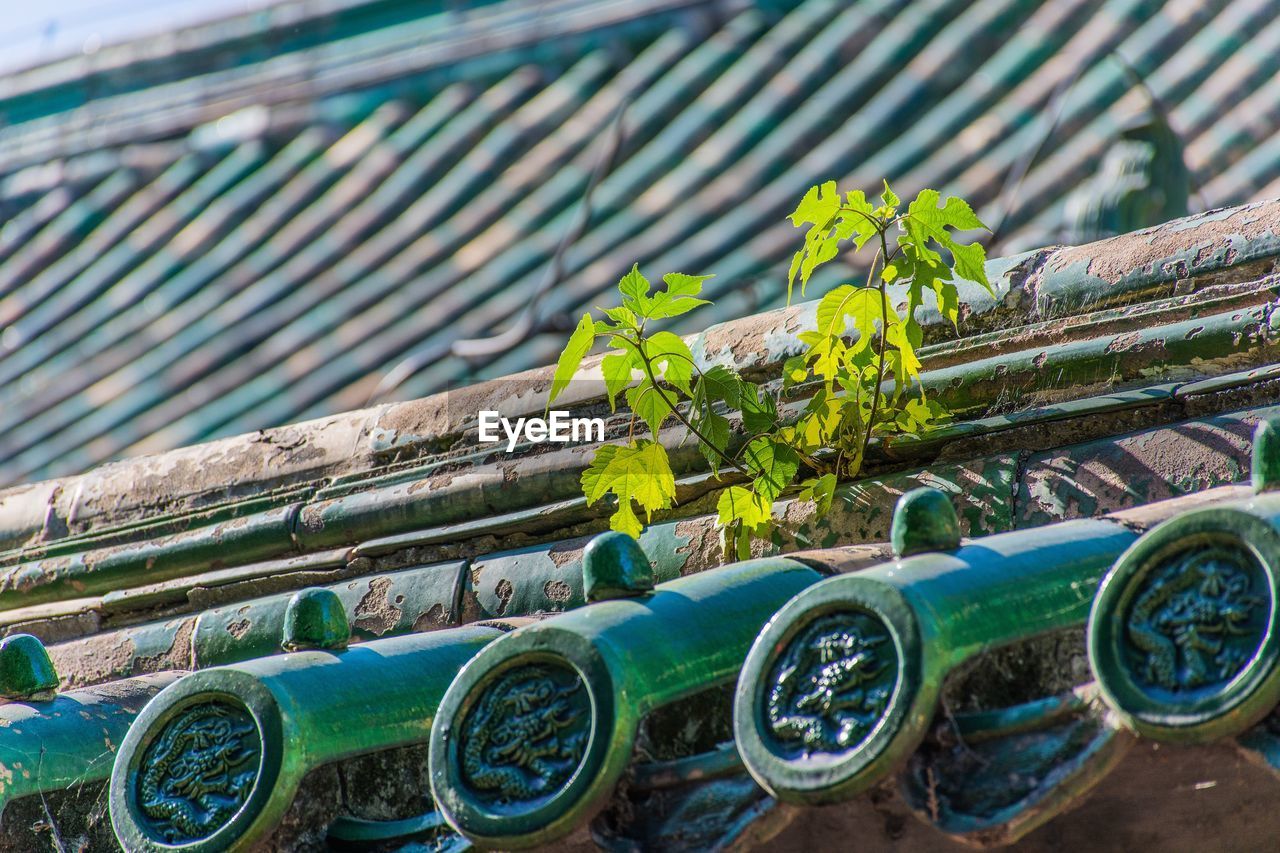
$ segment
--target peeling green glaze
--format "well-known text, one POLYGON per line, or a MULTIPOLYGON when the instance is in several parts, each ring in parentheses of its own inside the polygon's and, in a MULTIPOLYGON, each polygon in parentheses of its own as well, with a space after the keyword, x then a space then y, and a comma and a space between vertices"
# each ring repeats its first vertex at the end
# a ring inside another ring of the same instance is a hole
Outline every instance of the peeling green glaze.
MULTIPOLYGON (((465 562, 454 561, 392 572, 375 574, 326 586, 323 590, 333 593, 341 602, 352 639, 364 641, 419 630, 442 628, 459 624, 461 588, 469 567, 465 562)), ((207 610, 197 618, 193 636, 194 666, 200 669, 278 653, 285 628, 287 611, 294 594, 286 593, 207 610)))
POLYGON ((304 775, 318 767, 361 754, 422 742, 428 737, 440 698, 465 661, 503 632, 493 627, 468 627, 370 642, 339 651, 305 651, 196 672, 161 692, 148 704, 123 740, 112 773, 110 791, 111 822, 123 846, 130 851, 241 851, 251 849, 272 834, 295 797, 304 775), (229 772, 240 781, 223 790, 229 772), (213 732, 197 739, 197 724, 213 732), (226 806, 229 796, 237 800, 237 809, 226 806), (176 763, 159 761, 171 752, 176 763))
POLYGON ((946 494, 935 488, 921 487, 904 493, 897 502, 891 525, 891 542, 895 556, 902 557, 933 551, 952 551, 960 546, 961 536, 959 522, 954 507, 946 494))
POLYGON ((310 649, 340 650, 347 647, 351 632, 341 599, 330 589, 310 588, 295 593, 290 599, 284 614, 284 627, 280 646, 287 651, 298 651, 310 649))
POLYGON ((782 801, 823 804, 847 800, 881 781, 897 769, 920 744, 937 711, 941 686, 950 672, 983 652, 1084 623, 1099 579, 1136 535, 1122 526, 1103 521, 1075 521, 1036 530, 992 535, 948 553, 925 553, 826 580, 800 593, 780 610, 756 639, 739 680, 734 709, 734 733, 746 766, 758 782, 782 801), (777 741, 773 699, 782 691, 807 698, 794 703, 806 727, 837 734, 798 746, 777 741), (778 666, 807 642, 818 624, 824 626, 811 668, 798 672, 778 666), (857 631, 859 642, 828 641, 857 631), (797 689, 788 685, 802 673, 805 679, 797 689))
POLYGON ((784 558, 766 558, 663 583, 646 595, 598 603, 522 628, 494 643, 465 667, 447 693, 433 727, 430 756, 432 788, 437 804, 452 825, 477 844, 510 848, 547 844, 572 832, 604 806, 631 761, 640 722, 655 709, 733 679, 751 641, 770 612, 795 593, 819 579, 816 572, 784 558))
POLYGON ((67 691, 46 702, 33 703, 13 702, 0 705, 0 787, 0 810, 16 799, 102 781, 110 777, 111 758, 132 723, 145 704, 161 690, 177 681, 184 673, 166 672, 115 681, 110 684, 67 691))
POLYGON ((1089 657, 1103 696, 1127 725, 1144 736, 1179 743, 1206 742, 1243 732, 1280 703, 1280 601, 1276 592, 1280 575, 1280 497, 1266 493, 1253 499, 1190 511, 1154 527, 1126 552, 1103 583, 1089 619, 1089 657))
POLYGON ((29 634, 13 634, 0 639, 0 698, 10 700, 33 701, 52 699, 59 685, 58 675, 41 640, 29 634))
POLYGON ((583 551, 584 590, 587 601, 592 602, 641 595, 653 589, 655 583, 653 570, 648 558, 636 540, 626 534, 610 531, 593 538, 583 551))

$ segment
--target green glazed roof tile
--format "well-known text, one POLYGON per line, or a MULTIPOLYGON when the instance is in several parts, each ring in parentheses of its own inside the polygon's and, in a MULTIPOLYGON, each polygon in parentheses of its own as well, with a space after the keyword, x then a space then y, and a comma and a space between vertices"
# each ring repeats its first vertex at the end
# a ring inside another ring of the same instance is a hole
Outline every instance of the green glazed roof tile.
POLYGON ((449 354, 454 341, 498 332, 522 311, 576 210, 615 109, 630 101, 618 162, 594 192, 592 219, 565 257, 565 278, 538 307, 544 318, 592 305, 630 263, 719 273, 697 325, 777 305, 794 234, 783 218, 802 187, 830 176, 870 185, 886 174, 908 191, 927 184, 968 196, 988 218, 998 217, 1009 165, 1041 136, 1050 98, 1081 64, 1087 66, 1024 181, 994 250, 1054 242, 1065 228, 1064 204, 1142 101, 1108 50, 1126 58, 1170 112, 1197 180, 1197 205, 1240 203, 1279 183, 1274 8, 1241 0, 1166 14, 1160 2, 988 0, 974 4, 781 0, 738 7, 714 0, 629 4, 568 0, 535 10, 524 0, 469 5, 465 13, 393 2, 313 3, 274 7, 265 20, 288 21, 268 46, 242 17, 195 29, 176 44, 131 45, 13 75, 0 87, 4 232, 0 237, 0 478, 13 482, 81 471, 99 462, 359 407, 386 373, 411 354, 419 367, 393 394, 408 399, 460 382, 525 369, 554 357, 553 335, 474 362, 449 354))

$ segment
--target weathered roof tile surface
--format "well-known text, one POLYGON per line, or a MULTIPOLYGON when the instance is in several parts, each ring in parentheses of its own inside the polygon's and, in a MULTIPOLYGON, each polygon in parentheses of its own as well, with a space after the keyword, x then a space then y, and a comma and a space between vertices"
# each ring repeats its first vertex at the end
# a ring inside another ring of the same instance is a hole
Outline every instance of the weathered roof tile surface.
POLYGON ((410 399, 478 375, 499 375, 550 361, 562 333, 543 335, 471 363, 448 354, 456 340, 491 334, 516 320, 574 217, 618 105, 629 103, 617 161, 593 193, 589 223, 565 256, 565 277, 538 306, 538 322, 590 307, 630 264, 718 273, 710 287, 718 305, 690 318, 700 325, 778 304, 794 233, 783 217, 805 186, 830 176, 870 186, 886 175, 910 191, 926 184, 964 195, 997 222, 1011 164, 1035 148, 1055 94, 1083 68, 1000 230, 1003 249, 1053 243, 1065 227, 1067 196, 1088 180, 1123 126, 1147 104, 1124 66, 1133 68, 1170 113, 1205 208, 1279 192, 1277 7, 1273 2, 884 2, 676 0, 429 4, 309 0, 9 76, 0 87, 0 204, 7 218, 0 244, 0 481, 16 482, 77 472, 97 463, 360 407, 391 368, 413 353, 419 368, 394 394, 410 399))

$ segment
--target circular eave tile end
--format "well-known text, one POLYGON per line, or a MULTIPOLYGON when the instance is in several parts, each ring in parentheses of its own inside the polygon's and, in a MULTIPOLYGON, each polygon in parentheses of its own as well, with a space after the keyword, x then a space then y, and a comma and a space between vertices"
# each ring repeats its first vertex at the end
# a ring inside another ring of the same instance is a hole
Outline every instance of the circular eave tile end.
POLYGON ((1127 549, 1102 583, 1092 609, 1088 629, 1088 654, 1103 697, 1129 727, 1145 736, 1164 741, 1187 743, 1207 742, 1240 732, 1265 715, 1280 699, 1280 615, 1276 595, 1280 558, 1280 535, 1268 521, 1242 509, 1218 507, 1189 512, 1157 526, 1127 549))
POLYGON ((211 671, 190 675, 160 692, 146 706, 130 728, 117 754, 110 783, 109 804, 113 828, 124 849, 132 851, 185 851, 189 853, 212 853, 242 842, 272 805, 280 812, 292 799, 298 780, 281 778, 284 750, 280 712, 270 692, 253 678, 238 672, 211 671))
POLYGON ((932 701, 921 691, 923 658, 916 615, 900 592, 890 585, 856 576, 842 576, 821 582, 797 595, 774 616, 756 639, 742 671, 735 697, 734 728, 739 750, 750 773, 764 787, 783 801, 817 804, 844 801, 880 781, 922 739, 929 714, 919 714, 919 707, 932 701))
POLYGON ((548 843, 570 834, 613 789, 632 751, 627 731, 619 731, 614 710, 619 700, 602 656, 581 637, 554 631, 522 631, 497 640, 464 667, 443 698, 432 728, 429 761, 433 796, 447 821, 467 838, 490 847, 525 848, 548 843))

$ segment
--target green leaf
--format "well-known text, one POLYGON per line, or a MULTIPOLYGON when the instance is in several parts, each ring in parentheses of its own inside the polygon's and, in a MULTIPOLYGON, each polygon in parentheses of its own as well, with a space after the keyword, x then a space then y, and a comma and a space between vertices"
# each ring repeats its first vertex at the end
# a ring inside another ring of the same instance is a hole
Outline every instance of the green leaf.
POLYGON ((617 394, 623 391, 633 380, 633 368, 636 358, 634 353, 629 351, 606 353, 601 364, 601 369, 606 387, 606 391, 612 411, 616 411, 615 401, 617 394))
POLYGON ((651 517, 653 511, 669 508, 674 503, 675 485, 665 447, 655 442, 642 440, 629 445, 600 445, 588 468, 581 475, 582 486, 589 506, 610 492, 616 496, 621 505, 633 500, 651 517))
POLYGON ((879 225, 874 216, 874 211, 861 191, 849 192, 843 206, 834 180, 809 189, 790 218, 796 227, 811 226, 806 235, 803 248, 793 257, 788 276, 787 303, 791 301, 794 284, 798 276, 803 296, 808 282, 816 267, 837 257, 840 241, 852 238, 856 249, 861 247, 867 240, 879 232, 879 225))
POLYGON ((702 290, 702 283, 712 277, 710 275, 696 276, 679 273, 669 273, 662 278, 667 285, 665 290, 656 292, 650 300, 646 316, 651 319, 658 319, 679 316, 701 305, 710 304, 709 300, 694 298, 702 290))
POLYGON ((790 386, 802 383, 809 377, 806 357, 802 354, 788 358, 784 363, 782 372, 784 385, 790 386))
POLYGON ((927 290, 933 293, 939 314, 958 328, 959 305, 958 292, 954 283, 947 279, 939 276, 939 268, 926 264, 912 263, 909 272, 911 278, 908 288, 908 299, 909 313, 914 314, 915 306, 923 304, 923 293, 927 290))
POLYGON ((665 421, 672 416, 671 400, 646 378, 626 390, 626 400, 631 411, 648 425, 655 438, 665 421))
POLYGON ((744 462, 748 470, 755 476, 753 487, 756 492, 771 501, 776 500, 789 485, 799 470, 800 460, 798 454, 790 446, 767 437, 762 436, 749 443, 744 453, 744 462))
POLYGON ((826 335, 814 330, 807 330, 798 334, 798 339, 808 347, 805 354, 806 361, 810 361, 813 373, 827 381, 835 380, 843 369, 848 349, 839 335, 826 335))
POLYGON ((561 354, 555 369, 548 402, 548 408, 568 384, 579 368, 583 359, 594 343, 596 334, 595 326, 590 314, 583 315, 561 354))
POLYGON ((888 344, 896 348, 896 355, 899 360, 899 374, 900 384, 905 385, 906 381, 917 379, 920 375, 921 363, 901 324, 897 324, 890 327, 886 340, 888 344))
POLYGON ((639 539, 643 531, 643 526, 632 508, 631 501, 620 501, 616 511, 610 518, 610 526, 612 530, 628 534, 635 539, 639 539))
POLYGON ((739 409, 742 415, 743 426, 749 433, 759 433, 771 431, 777 424, 777 416, 776 403, 770 395, 752 383, 742 382, 739 409))
POLYGON ((860 249, 869 239, 877 234, 879 230, 873 206, 867 201, 863 192, 860 190, 848 192, 844 211, 837 222, 836 231, 839 240, 852 238, 856 249, 860 249))
POLYGON ((896 208, 901 204, 900 199, 890 188, 886 179, 883 183, 884 189, 881 195, 881 202, 887 207, 892 208, 896 208))
POLYGON ((713 275, 702 275, 698 276, 679 273, 669 273, 663 276, 663 280, 667 285, 666 294, 673 298, 681 297, 696 296, 701 292, 703 283, 713 277, 713 275))
POLYGON ((654 511, 668 508, 674 503, 675 493, 675 482, 665 447, 655 442, 640 442, 639 452, 635 462, 644 473, 640 488, 635 489, 632 494, 633 499, 650 515, 654 511))
POLYGON ((888 298, 877 288, 861 287, 847 284, 836 288, 826 294, 819 303, 816 313, 819 334, 834 337, 844 335, 850 319, 858 336, 850 350, 856 353, 866 348, 875 336, 876 324, 887 320, 890 328, 900 321, 896 313, 888 303, 888 298))
POLYGON ((901 224, 922 261, 935 265, 937 256, 925 247, 930 239, 948 250, 955 259, 955 275, 980 284, 990 292, 994 293, 985 273, 985 252, 980 244, 962 244, 957 242, 950 230, 986 229, 967 203, 956 197, 948 197, 942 207, 938 207, 939 193, 935 190, 923 190, 911 204, 901 224))
POLYGON ((796 228, 802 227, 806 224, 828 225, 841 206, 841 200, 834 181, 827 181, 823 185, 811 187, 802 198, 796 209, 789 217, 796 228))
POLYGON ((645 350, 657 374, 659 365, 665 365, 659 374, 668 383, 689 395, 694 368, 693 356, 684 340, 670 331, 660 331, 649 336, 645 343, 645 350))
POLYGON ((623 297, 623 307, 641 317, 647 316, 647 312, 650 302, 648 295, 650 288, 649 281, 638 271, 638 264, 633 264, 632 269, 620 280, 618 288, 623 297))
POLYGON ((801 483, 802 489, 798 496, 801 501, 814 501, 818 517, 826 516, 831 507, 837 483, 837 476, 831 472, 816 478, 809 479, 801 483))
POLYGON ((952 418, 946 407, 936 400, 931 399, 911 398, 903 405, 902 413, 915 432, 925 427, 935 426, 949 422, 952 418))
POLYGON ((700 451, 714 474, 718 475, 723 453, 727 453, 728 444, 730 433, 730 425, 728 419, 714 412, 709 412, 695 423, 700 433, 709 441, 710 445, 699 442, 698 446, 700 451))
POLYGON ((638 319, 635 313, 627 307, 616 307, 615 308, 599 309, 607 316, 619 327, 627 329, 635 329, 638 325, 638 319))
POLYGON ((603 480, 604 473, 622 446, 614 444, 603 444, 597 448, 590 463, 580 476, 580 481, 589 506, 610 492, 609 483, 603 480))
POLYGON ((721 493, 717 504, 718 522, 721 526, 729 526, 736 522, 747 528, 752 529, 771 522, 772 505, 770 501, 751 490, 740 486, 732 486, 721 493))
POLYGON ((699 379, 699 384, 703 389, 708 403, 723 402, 733 409, 740 409, 745 384, 737 373, 722 365, 714 365, 702 373, 699 379))

